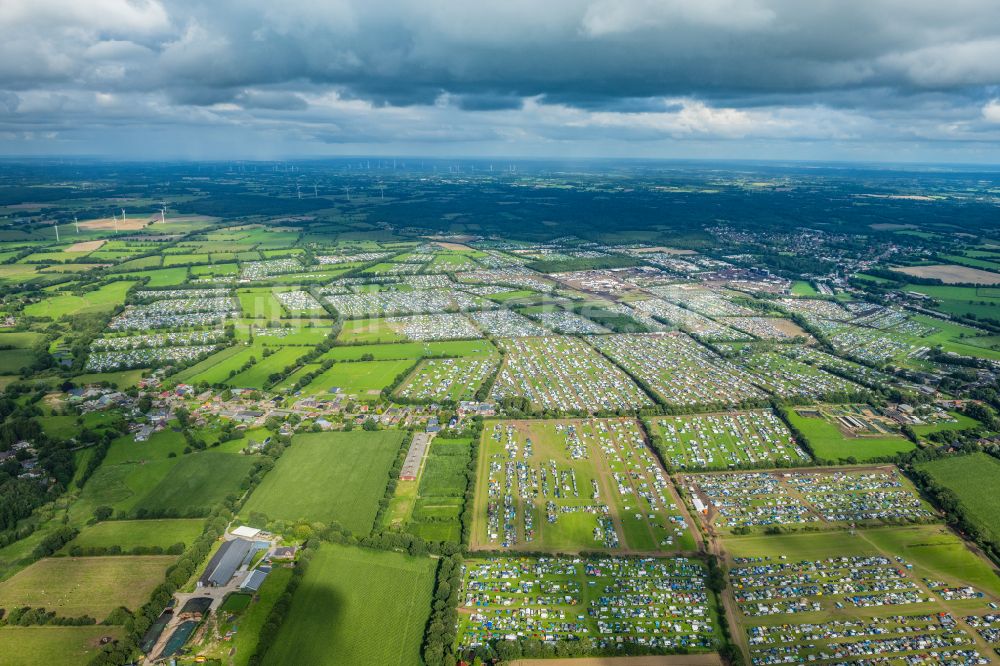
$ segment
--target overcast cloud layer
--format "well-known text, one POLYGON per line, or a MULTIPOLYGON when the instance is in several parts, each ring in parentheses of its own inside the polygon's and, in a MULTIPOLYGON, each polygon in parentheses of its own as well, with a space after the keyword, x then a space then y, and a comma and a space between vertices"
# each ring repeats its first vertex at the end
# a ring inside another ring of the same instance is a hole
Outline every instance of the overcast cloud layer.
POLYGON ((1000 7, 995 0, 513 0, 486 3, 473 0, 323 0, 1 0, 0 5, 0 154, 99 154, 126 157, 274 157, 333 154, 551 155, 920 160, 1000 162, 1000 7))

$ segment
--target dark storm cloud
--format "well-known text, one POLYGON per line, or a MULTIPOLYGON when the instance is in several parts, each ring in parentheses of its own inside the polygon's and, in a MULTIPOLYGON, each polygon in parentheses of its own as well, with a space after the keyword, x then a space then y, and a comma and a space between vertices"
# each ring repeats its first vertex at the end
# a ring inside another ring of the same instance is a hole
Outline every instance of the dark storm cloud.
POLYGON ((0 5, 0 120, 8 137, 33 124, 66 137, 124 123, 200 128, 225 126, 286 136, 289 142, 495 142, 512 146, 552 142, 676 140, 691 137, 732 141, 755 137, 830 140, 996 141, 1000 73, 1000 14, 993 0, 559 0, 482 3, 465 0, 325 0, 213 0, 4 0, 0 5))

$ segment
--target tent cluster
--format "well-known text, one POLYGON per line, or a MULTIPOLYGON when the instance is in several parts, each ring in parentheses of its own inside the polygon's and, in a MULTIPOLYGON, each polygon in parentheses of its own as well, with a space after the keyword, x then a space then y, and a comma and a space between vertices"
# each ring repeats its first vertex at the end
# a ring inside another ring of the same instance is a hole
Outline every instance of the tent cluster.
POLYGON ((413 400, 459 400, 472 398, 476 390, 495 370, 500 360, 495 354, 483 356, 427 360, 418 367, 398 392, 401 397, 413 400))
POLYGON ((445 314, 418 315, 406 317, 391 317, 384 320, 409 339, 419 341, 480 338, 482 336, 466 317, 458 313, 445 314))
POLYGON ((462 614, 459 641, 464 647, 474 647, 499 640, 536 639, 546 642, 575 641, 589 637, 599 649, 628 643, 660 648, 706 648, 712 646, 715 629, 709 609, 703 569, 697 562, 683 558, 653 559, 615 558, 543 558, 500 558, 474 561, 466 564, 463 579, 463 607, 469 611, 462 614))
POLYGON ((686 335, 679 333, 656 333, 652 334, 624 334, 598 337, 592 340, 596 346, 648 386, 667 403, 672 405, 733 404, 752 399, 762 399, 766 396, 754 384, 750 375, 729 361, 712 353, 686 335))
POLYGON ((311 311, 324 312, 322 305, 310 294, 306 291, 302 290, 295 290, 293 291, 279 292, 275 293, 275 296, 285 309, 292 312, 301 311, 311 311))
POLYGON ((510 338, 502 342, 507 352, 507 362, 498 375, 492 394, 493 399, 500 400, 507 397, 525 397, 533 406, 563 411, 580 410, 594 411, 605 410, 632 409, 651 403, 644 393, 620 370, 612 365, 581 340, 569 337, 510 338))
POLYGON ((753 411, 661 418, 656 420, 660 448, 671 467, 678 469, 733 467, 780 461, 791 463, 807 462, 810 458, 796 443, 788 429, 772 410, 753 410, 753 411))

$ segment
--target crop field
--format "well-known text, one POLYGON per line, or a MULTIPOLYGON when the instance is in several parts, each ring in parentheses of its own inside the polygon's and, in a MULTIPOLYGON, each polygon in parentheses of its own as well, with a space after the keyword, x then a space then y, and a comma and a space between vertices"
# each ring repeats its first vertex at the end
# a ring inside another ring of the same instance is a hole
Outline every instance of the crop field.
POLYGON ((694 542, 683 509, 666 474, 647 447, 637 421, 626 419, 594 419, 590 420, 488 421, 481 442, 471 542, 474 549, 568 552, 625 550, 650 553, 693 550, 694 542))
POLYGON ((851 535, 820 533, 725 539, 732 594, 754 665, 824 661, 886 660, 878 663, 944 663, 985 663, 977 660, 992 655, 991 645, 976 628, 990 625, 989 602, 1000 600, 1000 584, 991 567, 942 526, 925 526, 861 530, 851 535))
POLYGON ((88 615, 101 622, 115 608, 122 605, 134 610, 139 608, 148 598, 154 587, 162 581, 166 568, 177 559, 172 556, 112 556, 79 558, 63 557, 42 559, 0 584, 0 609, 27 606, 35 608, 43 607, 65 617, 88 615))
POLYGON ((969 284, 992 285, 1000 284, 1000 274, 975 268, 950 264, 936 264, 932 265, 901 267, 895 267, 891 270, 915 277, 939 279, 946 284, 969 284))
POLYGON ((121 639, 124 633, 120 627, 102 626, 31 626, 29 627, 0 627, 0 666, 23 666, 27 664, 44 664, 48 666, 80 666, 87 663, 100 650, 102 637, 121 639))
POLYGON ((412 360, 388 360, 384 361, 358 361, 335 363, 332 367, 315 378, 312 382, 302 389, 302 396, 329 397, 336 395, 354 396, 360 400, 373 400, 379 397, 381 390, 392 383, 398 375, 405 372, 413 366, 412 360))
POLYGON ((677 333, 660 334, 626 334, 594 337, 590 340, 603 353, 644 383, 665 404, 681 406, 708 405, 734 406, 748 400, 763 399, 766 395, 754 385, 752 377, 741 368, 704 348, 686 335, 677 333))
POLYGON ((479 356, 475 357, 448 359, 433 359, 422 361, 395 393, 400 397, 413 400, 454 401, 471 400, 479 388, 495 371, 499 363, 499 356, 479 356))
POLYGON ((407 666, 420 663, 420 648, 430 608, 434 581, 434 561, 427 558, 413 558, 399 553, 375 551, 335 545, 323 545, 316 553, 293 599, 290 611, 262 664, 278 666, 295 663, 325 666, 368 663, 389 666, 407 666))
POLYGON ((1000 538, 1000 462, 993 456, 983 453, 976 453, 968 456, 956 456, 918 464, 917 469, 928 473, 936 483, 952 491, 958 498, 972 522, 989 534, 995 541, 1000 538))
POLYGON ((894 455, 912 450, 915 446, 911 441, 898 434, 898 429, 891 428, 886 419, 877 417, 868 405, 846 405, 838 406, 823 405, 814 407, 785 409, 786 417, 804 437, 817 458, 832 461, 853 461, 862 462, 894 455), (848 423, 861 426, 853 429, 848 427, 848 423))
POLYGON ((254 462, 252 457, 238 454, 207 451, 183 456, 164 478, 145 495, 134 507, 137 512, 147 511, 155 515, 159 512, 183 516, 190 515, 200 515, 206 513, 230 494, 239 494, 241 481, 245 478, 254 462))
POLYGON ((379 432, 313 433, 294 436, 292 443, 247 501, 241 513, 245 518, 260 513, 270 520, 321 522, 337 522, 360 536, 370 531, 388 480, 388 473, 397 455, 402 439, 402 433, 398 431, 379 432))
POLYGON ((723 533, 745 533, 778 527, 787 529, 843 527, 852 524, 927 522, 936 518, 931 508, 919 495, 910 482, 893 466, 863 469, 854 468, 769 472, 733 472, 686 475, 681 481, 703 523, 710 528, 723 533))
POLYGON ((460 648, 472 649, 504 640, 509 635, 549 642, 582 642, 583 651, 604 650, 630 644, 641 645, 652 652, 709 651, 716 647, 719 635, 712 602, 705 584, 705 568, 699 561, 685 558, 637 559, 610 557, 564 558, 509 557, 467 559, 463 583, 458 635, 460 648))
POLYGON ((252 457, 212 450, 181 455, 176 452, 184 446, 182 439, 172 438, 156 449, 129 442, 113 445, 106 459, 81 491, 80 501, 71 509, 86 519, 96 506, 106 505, 127 514, 140 510, 177 512, 173 515, 202 514, 224 499, 230 493, 238 492, 240 483, 253 463, 252 457), (169 457, 172 452, 178 457, 169 457))
POLYGON ((106 521, 84 527, 78 536, 63 549, 67 552, 73 545, 85 548, 106 548, 117 546, 126 552, 141 546, 168 548, 177 543, 182 543, 188 546, 201 534, 204 528, 204 521, 200 519, 166 519, 164 520, 138 520, 106 521))
POLYGON ((628 376, 579 339, 569 337, 505 338, 501 343, 507 354, 491 392, 491 398, 499 400, 509 397, 524 397, 534 409, 574 410, 629 409, 650 404, 650 400, 628 376))
POLYGON ((685 416, 653 417, 648 421, 654 446, 658 448, 664 461, 674 470, 739 468, 782 465, 805 465, 812 460, 795 442, 791 433, 777 415, 771 410, 749 411, 685 416))

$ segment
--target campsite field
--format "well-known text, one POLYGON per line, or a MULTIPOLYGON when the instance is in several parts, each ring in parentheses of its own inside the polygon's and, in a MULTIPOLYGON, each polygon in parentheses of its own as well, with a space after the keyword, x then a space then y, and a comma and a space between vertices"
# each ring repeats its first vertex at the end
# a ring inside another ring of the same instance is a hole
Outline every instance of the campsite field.
MULTIPOLYGON (((886 457, 913 450, 916 445, 901 435, 891 432, 882 432, 872 429, 854 434, 846 431, 834 423, 835 414, 851 414, 854 418, 863 417, 866 406, 861 406, 857 409, 849 409, 853 406, 819 406, 806 408, 786 408, 785 413, 790 423, 798 429, 815 455, 818 459, 839 462, 863 462, 886 457)), ((867 418, 865 422, 880 424, 881 420, 867 418)), ((889 430, 883 425, 882 430, 889 430)))
POLYGON ((491 397, 496 400, 512 397, 526 398, 533 409, 582 410, 593 412, 599 410, 633 409, 652 403, 643 391, 624 373, 587 344, 574 337, 505 338, 501 343, 507 354, 491 391, 491 397))
POLYGON ((768 409, 742 412, 727 412, 701 415, 652 417, 647 420, 654 447, 658 448, 664 461, 674 470, 695 469, 717 469, 773 466, 779 462, 784 465, 804 465, 812 460, 795 442, 792 435, 774 412, 768 409))
POLYGON ((397 396, 409 399, 457 402, 463 400, 472 400, 480 386, 495 372, 499 362, 498 356, 481 356, 468 358, 446 359, 433 359, 421 361, 396 392, 397 396))
POLYGON ((121 627, 99 626, 52 626, 6 627, 0 628, 0 666, 23 666, 27 664, 44 664, 48 666, 81 666, 87 663, 100 648, 101 637, 122 638, 124 633, 121 627))
POLYGON ((471 544, 474 549, 567 552, 592 551, 671 552, 692 550, 694 542, 682 507, 665 473, 646 445, 638 423, 629 419, 593 419, 589 420, 487 421, 481 440, 471 544))
POLYGON ((459 612, 459 646, 470 650, 510 634, 553 642, 576 641, 584 635, 596 651, 626 644, 640 644, 651 652, 699 652, 714 649, 718 639, 714 603, 705 586, 705 567, 697 560, 684 558, 642 559, 604 557, 535 559, 526 557, 472 558, 466 562, 464 585, 466 595, 459 612))
POLYGON ((10 608, 22 606, 43 607, 65 617, 88 615, 101 622, 115 608, 122 605, 135 610, 145 603, 154 587, 162 582, 166 568, 177 559, 172 556, 111 556, 107 557, 63 557, 42 559, 0 584, 0 608, 10 608))
POLYGON ((1000 539, 1000 494, 997 490, 1000 486, 1000 460, 986 453, 977 453, 967 456, 955 456, 918 464, 916 468, 930 474, 936 483, 950 490, 958 497, 970 519, 995 540, 1000 539))
POLYGON ((320 522, 336 522, 360 535, 367 534, 371 528, 388 479, 388 472, 397 456, 403 435, 400 431, 377 432, 315 433, 296 435, 292 443, 244 505, 241 515, 246 519, 260 513, 269 520, 320 522))
POLYGON ((987 562, 978 557, 942 525, 865 529, 852 534, 807 533, 790 535, 726 538, 724 545, 729 566, 730 588, 752 657, 756 662, 778 653, 798 663, 831 657, 835 649, 842 655, 897 658, 913 650, 937 649, 939 658, 945 658, 945 650, 978 650, 981 655, 992 655, 992 649, 970 625, 966 618, 989 613, 987 603, 1000 600, 1000 582, 987 562), (897 637, 905 632, 923 643, 918 647, 897 637), (850 623, 851 635, 845 636, 845 623, 850 623), (841 635, 834 641, 829 636, 835 631, 841 635))
POLYGON ((923 500, 910 481, 893 466, 885 465, 880 467, 819 468, 770 471, 725 472, 685 475, 679 480, 703 523, 711 531, 722 535, 766 532, 776 528, 780 531, 842 529, 854 525, 871 525, 933 522, 937 518, 930 505, 923 500))
POLYGON ((434 580, 434 561, 428 558, 415 558, 395 552, 373 551, 339 545, 323 545, 316 552, 293 599, 290 611, 262 664, 275 666, 296 663, 324 666, 363 663, 403 666, 420 663, 420 648, 430 607, 434 580))
POLYGON ((85 548, 104 548, 118 546, 125 552, 137 547, 160 547, 165 549, 177 543, 182 543, 188 546, 201 534, 204 528, 204 521, 200 519, 165 519, 163 520, 140 520, 106 521, 83 528, 78 536, 63 549, 66 553, 74 546, 85 548))

